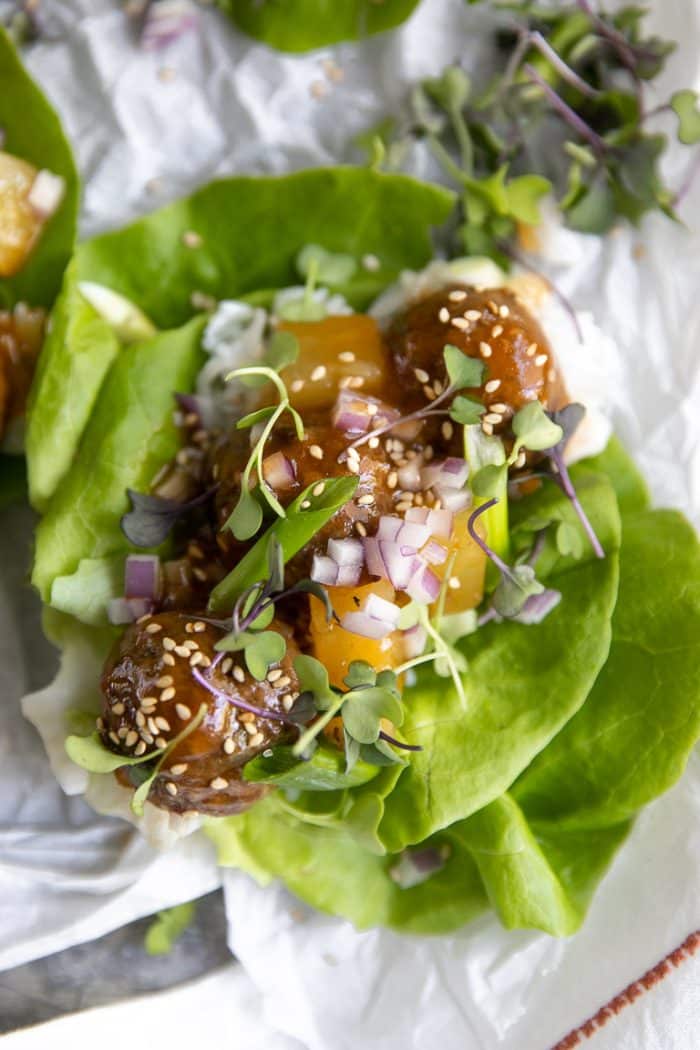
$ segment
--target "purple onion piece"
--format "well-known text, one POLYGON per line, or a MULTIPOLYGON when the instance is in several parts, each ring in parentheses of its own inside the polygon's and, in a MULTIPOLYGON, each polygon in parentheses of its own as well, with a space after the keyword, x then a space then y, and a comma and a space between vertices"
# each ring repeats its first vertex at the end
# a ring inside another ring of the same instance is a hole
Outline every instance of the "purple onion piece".
POLYGON ((161 589, 161 575, 160 558, 156 555, 130 555, 126 557, 125 568, 125 598, 130 599, 143 598, 154 602, 158 599, 161 589))
POLYGON ((406 850, 399 855, 398 862, 389 869, 390 878, 402 889, 408 889, 421 884, 443 869, 449 858, 451 850, 447 844, 440 847, 427 847, 406 850))
POLYGON ((528 597, 520 612, 513 619, 521 624, 534 625, 541 623, 546 617, 561 601, 561 592, 553 589, 546 589, 542 593, 528 597))

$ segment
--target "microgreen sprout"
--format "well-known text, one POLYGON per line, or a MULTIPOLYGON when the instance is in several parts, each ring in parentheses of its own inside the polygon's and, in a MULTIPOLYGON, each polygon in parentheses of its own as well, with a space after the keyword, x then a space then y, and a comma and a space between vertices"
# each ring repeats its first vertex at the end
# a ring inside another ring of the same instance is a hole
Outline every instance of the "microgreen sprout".
POLYGON ((416 667, 428 662, 434 663, 436 672, 442 677, 451 677, 462 708, 466 708, 466 697, 462 677, 467 668, 466 660, 453 643, 446 638, 442 629, 442 620, 446 590, 450 574, 450 565, 448 565, 434 615, 431 617, 427 606, 413 601, 403 608, 399 622, 400 629, 407 630, 415 626, 421 627, 425 633, 427 643, 430 647, 427 651, 405 662, 395 669, 395 674, 399 676, 416 667))
MULTIPOLYGON (((279 399, 278 405, 260 409, 243 417, 237 424, 237 429, 245 429, 264 422, 263 429, 255 443, 241 478, 241 486, 239 498, 225 526, 230 528, 236 538, 241 541, 249 539, 257 532, 263 522, 263 508, 251 491, 251 480, 254 470, 257 474, 258 488, 263 498, 277 516, 284 518, 286 513, 270 486, 265 482, 262 465, 265 446, 280 418, 287 412, 291 415, 298 438, 302 441, 304 434, 303 422, 298 412, 292 407, 286 387, 278 372, 266 365, 240 368, 231 373, 226 379, 256 380, 261 379, 274 383, 279 399)), ((291 362, 288 353, 285 357, 285 364, 291 362)))
POLYGON ((206 505, 218 489, 218 483, 192 499, 184 502, 126 489, 132 508, 120 519, 120 527, 124 535, 132 545, 141 548, 149 548, 156 547, 163 543, 178 520, 197 508, 206 505))

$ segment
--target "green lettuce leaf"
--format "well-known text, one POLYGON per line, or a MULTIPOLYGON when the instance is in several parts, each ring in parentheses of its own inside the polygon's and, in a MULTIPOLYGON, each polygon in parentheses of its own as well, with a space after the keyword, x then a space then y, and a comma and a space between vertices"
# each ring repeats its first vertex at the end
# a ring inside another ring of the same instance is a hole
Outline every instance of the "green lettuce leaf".
POLYGON ((378 5, 377 0, 269 0, 262 4, 257 0, 218 0, 219 5, 232 19, 238 27, 251 36, 279 50, 294 52, 303 52, 347 40, 355 40, 396 27, 409 17, 420 0, 383 0, 378 5))
MULTIPOLYGON (((422 267, 432 255, 430 229, 446 220, 454 199, 448 191, 402 176, 384 175, 361 169, 332 168, 307 171, 279 178, 240 177, 217 181, 129 226, 79 245, 55 314, 56 332, 44 348, 30 413, 28 441, 30 495, 37 508, 44 509, 71 464, 90 414, 99 411, 98 393, 118 353, 115 337, 79 296, 75 285, 83 280, 101 284, 125 296, 161 328, 177 328, 193 316, 192 295, 196 290, 218 299, 239 297, 262 288, 278 288, 299 282, 294 262, 302 246, 316 242, 331 251, 345 251, 360 260, 366 254, 375 254, 381 263, 377 272, 359 268, 348 284, 337 288, 359 309, 365 306, 406 267, 422 267), (185 235, 192 230, 202 238, 200 248, 187 247, 185 235)), ((81 555, 94 555, 88 547, 81 555)))
POLYGON ((63 177, 66 183, 66 193, 59 209, 49 222, 28 262, 18 274, 9 279, 0 279, 0 308, 23 300, 35 306, 50 306, 59 290, 62 275, 70 257, 75 237, 79 196, 79 182, 71 150, 57 117, 49 102, 25 70, 13 45, 4 29, 0 25, 0 127, 5 135, 3 149, 31 163, 39 169, 46 169, 63 177))
POLYGON ((163 462, 175 455, 179 442, 173 418, 173 393, 191 388, 203 360, 200 345, 204 319, 196 318, 179 329, 161 333, 153 339, 122 350, 101 391, 75 461, 38 526, 32 580, 46 602, 50 599, 52 583, 58 577, 74 574, 84 556, 98 558, 129 549, 120 527, 120 518, 128 508, 127 488, 145 489, 163 462))

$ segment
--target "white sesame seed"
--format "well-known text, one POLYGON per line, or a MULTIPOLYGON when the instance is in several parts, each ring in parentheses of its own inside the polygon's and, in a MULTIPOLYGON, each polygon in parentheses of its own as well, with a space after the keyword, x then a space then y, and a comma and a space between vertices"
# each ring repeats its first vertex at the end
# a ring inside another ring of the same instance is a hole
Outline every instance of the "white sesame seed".
POLYGON ((515 461, 515 467, 519 469, 525 466, 526 462, 526 454, 524 450, 521 450, 518 455, 515 461))
POLYGON ((226 657, 223 661, 221 666, 221 670, 223 674, 228 674, 231 669, 233 665, 233 661, 231 657, 226 657))
POLYGON ((150 634, 154 634, 162 630, 163 628, 161 624, 154 622, 150 622, 146 628, 146 632, 150 634))
POLYGON ((470 322, 463 318, 458 317, 454 317, 451 322, 453 327, 457 328, 458 330, 466 332, 469 328, 470 322))
POLYGON ((490 422, 482 421, 482 428, 483 432, 489 436, 493 435, 493 426, 490 422))
POLYGON ((174 680, 171 675, 164 675, 157 679, 155 684, 157 687, 162 689, 167 687, 173 685, 174 680))
POLYGON ((482 341, 479 346, 480 354, 485 358, 489 358, 492 354, 492 349, 490 345, 486 342, 482 341))
POLYGON ((441 431, 443 438, 448 441, 452 438, 454 430, 452 423, 448 421, 444 421, 442 424, 441 431))
POLYGON ((501 379, 494 379, 489 381, 485 384, 484 389, 486 393, 492 393, 496 391, 500 387, 501 383, 501 379))
POLYGON ((456 590, 461 588, 461 582, 459 578, 455 576, 451 576, 448 582, 448 587, 451 589, 456 590))
POLYGON ((190 708, 183 704, 178 702, 175 706, 175 710, 178 717, 182 720, 189 720, 191 717, 191 712, 190 708))
POLYGON ((155 707, 157 705, 158 701, 157 697, 153 696, 147 696, 142 698, 140 702, 140 706, 144 709, 151 707, 155 707))
POLYGON ((396 510, 401 513, 405 513, 411 506, 411 501, 403 501, 396 504, 396 510))
POLYGON ((225 753, 230 755, 234 752, 235 748, 235 742, 232 737, 227 737, 223 743, 223 749, 225 753))
POLYGON ((435 399, 435 395, 434 391, 431 386, 425 385, 423 388, 423 392, 427 400, 431 401, 435 399))
POLYGON ((183 642, 183 647, 188 650, 193 651, 199 649, 199 644, 192 639, 188 639, 183 642))
POLYGON ((167 652, 163 654, 162 659, 163 664, 170 666, 175 666, 175 657, 171 653, 167 652))
POLYGON ((310 379, 313 383, 324 379, 327 373, 327 369, 325 365, 317 365, 312 371, 310 375, 310 379))
POLYGON ((348 460, 347 465, 349 471, 356 474, 359 474, 361 469, 359 461, 348 460))
POLYGON ((251 739, 249 744, 253 747, 258 747, 264 742, 264 736, 262 732, 257 732, 251 739))
POLYGON ((376 449, 380 443, 379 438, 375 437, 371 437, 368 442, 368 447, 371 449, 376 449))
POLYGON ((342 351, 338 356, 339 361, 346 363, 351 363, 355 361, 355 354, 351 351, 342 351))
POLYGON ((489 411, 503 414, 508 410, 508 406, 504 403, 497 402, 499 403, 494 403, 489 406, 489 411))
POLYGON ((143 739, 148 745, 152 745, 154 742, 154 737, 147 731, 142 729, 141 734, 142 741, 143 739))
POLYGON ((196 621, 193 625, 193 629, 195 633, 201 633, 206 631, 206 624, 201 621, 196 621))
POLYGON ((120 740, 124 740, 128 734, 129 730, 127 726, 122 726, 117 729, 117 734, 120 740))
POLYGON ((254 736, 257 732, 257 728, 254 717, 249 721, 244 721, 244 727, 249 736, 254 736))
POLYGON ((291 677, 285 675, 277 680, 276 685, 277 689, 281 689, 285 688, 291 684, 291 677))
POLYGON ((102 717, 98 717, 96 720, 96 728, 100 731, 104 730, 104 721, 102 717))
POLYGON ((359 497, 356 502, 360 506, 368 506, 374 503, 374 496, 371 494, 366 494, 359 497))
POLYGON ((304 381, 300 379, 296 379, 291 382, 290 386, 290 390, 292 393, 296 393, 302 390, 304 386, 304 381))
POLYGON ((543 367, 547 363, 548 359, 548 354, 541 354, 536 356, 534 362, 537 367, 543 367))
POLYGON ((222 790, 228 787, 228 781, 222 777, 217 776, 210 782, 209 787, 215 790, 222 790))
POLYGON ((362 537, 367 537, 367 532, 366 528, 362 522, 358 521, 355 524, 355 529, 358 534, 362 537))
POLYGON ((172 796, 176 796, 178 792, 177 786, 172 782, 168 781, 165 785, 166 791, 172 796))
POLYGON ((233 669, 232 674, 234 679, 240 683, 243 683, 245 680, 245 673, 242 667, 237 664, 233 669))
POLYGON ((170 725, 166 718, 162 716, 158 716, 155 718, 155 722, 158 728, 165 732, 170 732, 170 725))
POLYGON ((158 736, 155 741, 157 749, 162 750, 167 747, 167 742, 162 736, 158 736))
POLYGON ((300 505, 300 509, 304 510, 308 509, 311 505, 311 502, 307 499, 302 501, 300 505))
POLYGON ((502 334, 504 329, 502 325, 498 324, 491 329, 491 337, 496 338, 502 334))
POLYGON ((207 574, 205 570, 196 566, 192 571, 196 579, 204 583, 207 579, 207 574))
POLYGON ((497 425, 501 423, 503 418, 501 414, 493 412, 489 412, 482 417, 484 422, 488 424, 492 424, 497 425))
POLYGON ((398 476, 396 471, 391 471, 387 478, 387 485, 389 489, 395 489, 398 482, 398 476))
POLYGON ((140 740, 137 744, 134 750, 135 756, 139 757, 146 753, 146 744, 144 740, 140 740))
POLYGON ((510 308, 504 304, 499 307, 498 311, 500 318, 507 318, 510 313, 510 308))
POLYGON ((169 772, 174 775, 182 775, 187 771, 188 767, 188 763, 178 763, 170 768, 169 772))
POLYGON ((148 729, 153 735, 157 735, 158 731, 158 727, 155 718, 151 716, 147 720, 148 729))
POLYGON ((532 357, 536 355, 538 347, 536 342, 532 342, 528 347, 526 352, 527 356, 532 357))
POLYGON ((122 702, 118 702, 112 705, 112 712, 116 715, 122 715, 125 710, 125 706, 122 702))
POLYGON ((290 711, 294 703, 294 696, 291 694, 286 694, 282 699, 282 705, 286 712, 290 711))
POLYGON ((428 373, 423 369, 419 368, 415 368, 414 373, 415 377, 419 383, 424 384, 428 382, 430 377, 428 373))
POLYGON ((465 311, 464 315, 464 319, 470 322, 475 322, 480 320, 482 316, 480 310, 471 309, 465 311))
POLYGON ((109 739, 116 745, 120 745, 120 739, 114 731, 109 731, 109 739))
POLYGON ((137 742, 139 738, 138 733, 132 729, 127 734, 125 738, 125 745, 130 748, 134 746, 137 742))
POLYGON ((143 712, 138 710, 135 715, 135 723, 139 728, 143 728, 146 724, 146 717, 143 712))
POLYGON ((443 306, 438 313, 438 318, 440 322, 445 323, 449 322, 450 318, 450 312, 447 308, 443 306))
POLYGON ((183 645, 177 645, 173 651, 180 657, 189 659, 190 653, 190 649, 183 645))
POLYGON ((312 444, 309 448, 309 454, 314 458, 319 460, 323 460, 323 451, 321 447, 317 444, 312 444))
POLYGON ((467 292, 463 290, 452 290, 448 295, 448 299, 453 302, 460 302, 464 301, 467 297, 467 292))
POLYGON ((281 668, 276 668, 268 672, 267 677, 268 682, 273 683, 277 682, 282 676, 284 672, 281 668))
POLYGON ((162 640, 162 647, 167 651, 173 651, 176 647, 176 643, 171 637, 167 636, 162 640))
POLYGON ((204 655, 201 651, 198 651, 193 653, 189 661, 189 665, 192 667, 195 667, 202 663, 204 655))
POLYGON ((163 690, 160 695, 160 702, 166 702, 173 699, 176 694, 176 689, 171 686, 163 690))
POLYGON ((314 486, 312 490, 312 495, 316 497, 321 496, 325 489, 325 482, 321 481, 314 486))

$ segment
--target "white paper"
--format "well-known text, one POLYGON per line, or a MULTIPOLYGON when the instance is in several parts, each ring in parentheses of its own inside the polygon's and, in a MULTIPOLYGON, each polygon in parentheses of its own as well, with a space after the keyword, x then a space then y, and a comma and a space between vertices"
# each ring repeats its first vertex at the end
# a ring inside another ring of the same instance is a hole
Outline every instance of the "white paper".
MULTIPOLYGON (((262 995, 260 1008, 269 1025, 322 1050, 354 1045, 400 1048, 542 1047, 567 1031, 699 925, 697 875, 700 846, 697 763, 672 792, 647 810, 602 885, 583 931, 567 943, 530 933, 506 933, 487 917, 455 936, 419 941, 380 931, 358 934, 345 922, 308 913, 280 888, 259 889, 240 873, 225 874, 231 943, 262 995)), ((222 173, 280 171, 345 159, 349 140, 401 101, 408 83, 437 72, 453 57, 479 64, 482 14, 459 0, 424 0, 411 20, 394 34, 301 57, 279 55, 238 35, 213 10, 201 9, 199 29, 157 54, 144 54, 133 47, 122 12, 109 0, 42 0, 41 11, 50 34, 29 53, 29 66, 55 101, 75 145, 86 182, 82 226, 84 234, 115 226, 222 173), (344 71, 342 83, 327 80, 322 61, 330 58, 344 71), (315 81, 328 88, 321 101, 313 96, 315 81)), ((94 937, 137 916, 205 892, 220 880, 209 845, 197 835, 160 858, 124 823, 96 816, 80 799, 66 799, 50 773, 34 731, 19 717, 19 696, 42 680, 38 664, 48 659, 27 609, 18 555, 28 545, 29 519, 15 512, 4 516, 0 568, 0 903, 0 968, 94 937)), ((678 506, 700 521, 700 457, 697 412, 700 377, 700 236, 652 215, 637 233, 624 228, 602 241, 554 229, 543 245, 546 268, 579 309, 588 310, 620 349, 609 372, 623 371, 624 384, 610 390, 615 426, 645 471, 657 504, 678 506)), ((661 35, 678 37, 680 46, 659 86, 659 97, 680 86, 699 86, 697 43, 700 33, 700 5, 694 0, 655 0, 652 14, 661 35)), ((676 147, 666 162, 670 180, 679 185, 691 154, 676 147)), ((691 1050, 690 1036, 680 1023, 665 1034, 664 1050, 691 1050)), ((697 183, 681 210, 690 226, 699 210, 700 187, 697 183)), ((649 1041, 637 1045, 656 1046, 657 1030, 649 1017, 649 1041)), ((419 175, 426 166, 419 150, 413 159, 419 175)))

